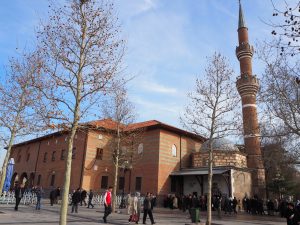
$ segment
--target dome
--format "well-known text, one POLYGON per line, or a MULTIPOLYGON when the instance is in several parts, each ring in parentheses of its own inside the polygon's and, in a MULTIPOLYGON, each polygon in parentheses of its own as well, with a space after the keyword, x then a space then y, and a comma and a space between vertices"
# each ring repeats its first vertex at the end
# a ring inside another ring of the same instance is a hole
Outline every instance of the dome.
MULTIPOLYGON (((239 151, 235 144, 234 144, 230 141, 224 138, 221 138, 213 140, 212 147, 213 145, 213 150, 230 151, 239 151)), ((208 151, 209 149, 209 142, 208 140, 204 142, 200 149, 200 151, 208 151)))

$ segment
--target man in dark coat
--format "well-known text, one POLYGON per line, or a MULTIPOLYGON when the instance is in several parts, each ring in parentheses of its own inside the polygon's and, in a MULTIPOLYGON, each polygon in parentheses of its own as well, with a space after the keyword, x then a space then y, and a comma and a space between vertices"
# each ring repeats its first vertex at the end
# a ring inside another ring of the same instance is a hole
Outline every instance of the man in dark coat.
POLYGON ((287 220, 287 225, 295 225, 294 220, 295 222, 295 212, 294 205, 292 203, 288 203, 287 206, 286 214, 285 216, 287 220))
POLYGON ((81 199, 80 204, 82 207, 82 201, 86 207, 87 204, 86 203, 86 200, 85 200, 87 196, 87 191, 86 190, 82 190, 81 195, 81 199))
POLYGON ((58 190, 54 189, 50 192, 50 203, 52 207, 55 202, 57 198, 57 191, 58 190))
POLYGON ((151 222, 151 224, 155 224, 153 217, 152 211, 151 208, 151 200, 152 200, 150 196, 150 193, 148 192, 144 200, 144 211, 143 220, 143 224, 146 224, 146 219, 148 214, 151 222))
POLYGON ((60 187, 57 187, 56 191, 55 202, 57 205, 58 203, 58 202, 60 199, 60 187))
POLYGON ((89 206, 93 206, 91 207, 94 208, 94 205, 92 203, 93 196, 94 194, 92 190, 92 188, 89 193, 88 205, 87 208, 89 208, 89 206))
POLYGON ((15 211, 18 211, 18 207, 20 202, 22 198, 24 193, 24 189, 19 186, 21 185, 17 184, 16 183, 14 191, 15 193, 15 200, 16 198, 15 209, 14 207, 15 211))
POLYGON ((73 213, 75 210, 75 213, 78 213, 78 204, 81 200, 80 192, 80 188, 79 188, 73 193, 72 198, 72 209, 71 213, 73 213))

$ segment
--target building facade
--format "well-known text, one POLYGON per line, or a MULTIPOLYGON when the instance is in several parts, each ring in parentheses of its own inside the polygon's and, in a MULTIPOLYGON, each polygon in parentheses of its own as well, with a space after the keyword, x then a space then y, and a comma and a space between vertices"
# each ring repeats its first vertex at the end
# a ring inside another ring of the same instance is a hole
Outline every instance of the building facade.
MULTIPOLYGON (((135 124, 131 126, 145 129, 133 153, 131 167, 124 169, 120 168, 117 189, 119 193, 123 192, 123 188, 126 193, 130 192, 139 191, 143 193, 150 192, 160 195, 165 195, 171 192, 171 182, 170 173, 181 168, 187 168, 192 166, 190 155, 198 150, 205 139, 202 137, 166 124, 154 120, 135 124)), ((110 120, 92 121, 93 127, 76 132, 74 143, 70 189, 73 190, 79 187, 87 190, 92 189, 98 192, 103 192, 108 186, 113 184, 114 171, 113 158, 113 152, 109 143, 111 139, 111 134, 105 129, 112 124, 110 120)), ((50 189, 59 186, 63 186, 68 132, 57 132, 52 134, 15 145, 12 150, 11 158, 15 158, 15 169, 13 177, 13 183, 17 181, 24 184, 28 187, 39 185, 46 189, 50 189)))

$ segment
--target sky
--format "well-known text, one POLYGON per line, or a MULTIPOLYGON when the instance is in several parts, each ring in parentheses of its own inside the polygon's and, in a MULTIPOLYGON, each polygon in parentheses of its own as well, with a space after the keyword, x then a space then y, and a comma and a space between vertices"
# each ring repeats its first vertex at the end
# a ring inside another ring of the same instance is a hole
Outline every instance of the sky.
MULTIPOLYGON (((136 77, 128 85, 129 97, 135 106, 138 116, 136 121, 157 120, 175 126, 181 127, 179 117, 182 113, 187 102, 187 93, 194 88, 196 77, 203 75, 207 57, 211 56, 215 52, 219 52, 227 57, 237 76, 239 76, 239 64, 234 52, 237 45, 238 6, 238 0, 115 0, 115 10, 121 24, 122 36, 126 41, 126 54, 124 60, 125 74, 136 77)), ((5 76, 3 68, 7 63, 8 58, 14 56, 19 49, 30 49, 35 43, 35 31, 41 19, 47 19, 48 0, 0 0, 0 80, 5 76)), ((242 0, 242 4, 247 27, 248 27, 251 45, 271 37, 272 28, 264 23, 272 19, 273 8, 270 0, 242 0)), ((253 62, 253 72, 259 76, 263 71, 263 65, 254 57, 253 62)), ((278 7, 282 6, 283 0, 272 0, 278 7)), ((4 154, 4 150, 0 150, 0 165, 4 154)), ((298 0, 289 0, 286 2, 295 2, 298 0)), ((64 2, 64 0, 51 0, 55 1, 64 2)))

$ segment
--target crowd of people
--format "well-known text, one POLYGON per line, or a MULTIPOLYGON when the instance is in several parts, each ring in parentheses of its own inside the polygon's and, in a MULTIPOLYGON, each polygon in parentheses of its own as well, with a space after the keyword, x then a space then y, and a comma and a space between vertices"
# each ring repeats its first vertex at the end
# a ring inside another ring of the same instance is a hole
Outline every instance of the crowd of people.
MULTIPOLYGON (((224 214, 229 214, 233 213, 236 214, 242 210, 249 214, 256 215, 266 215, 273 216, 278 215, 287 219, 289 225, 300 225, 300 200, 297 200, 295 203, 289 202, 285 199, 277 200, 268 199, 265 201, 257 196, 256 195, 250 198, 246 197, 241 200, 235 197, 231 197, 219 195, 212 196, 212 210, 217 211, 217 215, 221 218, 222 211, 224 211, 224 214)), ((164 200, 164 207, 167 207, 171 209, 179 209, 183 211, 183 212, 187 211, 190 213, 192 208, 197 208, 202 211, 207 211, 207 196, 201 196, 199 197, 195 194, 184 195, 178 196, 174 194, 169 194, 164 200)))
MULTIPOLYGON (((217 215, 221 218, 223 210, 225 214, 236 214, 242 210, 249 214, 256 215, 266 215, 273 216, 278 215, 287 219, 287 225, 300 225, 300 199, 293 203, 283 199, 279 200, 275 199, 269 199, 265 201, 257 196, 254 196, 250 198, 245 197, 241 200, 235 197, 231 197, 219 195, 214 195, 212 198, 212 210, 217 211, 217 215)), ((145 223, 148 215, 152 224, 155 224, 152 212, 157 203, 156 196, 151 193, 147 193, 142 204, 141 203, 141 197, 138 191, 134 195, 128 194, 126 200, 127 204, 127 212, 130 216, 128 221, 138 223, 140 219, 141 211, 143 204, 143 225, 145 223)), ((207 196, 202 196, 198 197, 196 194, 182 195, 169 194, 164 200, 164 207, 168 207, 171 209, 179 209, 184 212, 188 211, 191 215, 191 208, 197 208, 202 211, 207 211, 207 196)), ((88 191, 78 188, 77 190, 73 190, 71 197, 71 213, 78 213, 78 205, 94 208, 92 202, 94 195, 93 190, 88 191)), ((107 217, 111 214, 112 210, 111 206, 112 202, 112 194, 111 196, 112 187, 109 187, 104 196, 104 211, 103 222, 107 224, 107 217)), ((26 189, 17 183, 14 188, 15 196, 15 210, 17 210, 26 189)), ((30 191, 36 195, 36 210, 41 210, 41 200, 44 192, 41 186, 35 186, 30 191)), ((59 186, 50 191, 49 197, 51 206, 54 204, 59 204, 61 192, 59 186)))

